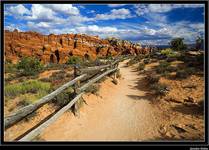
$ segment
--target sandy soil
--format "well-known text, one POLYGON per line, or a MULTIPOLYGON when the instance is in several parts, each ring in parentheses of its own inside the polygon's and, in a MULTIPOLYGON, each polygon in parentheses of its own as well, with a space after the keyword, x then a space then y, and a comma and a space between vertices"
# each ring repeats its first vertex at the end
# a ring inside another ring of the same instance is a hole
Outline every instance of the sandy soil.
POLYGON ((58 140, 62 141, 71 140, 106 140, 124 140, 143 141, 150 140, 154 139, 159 136, 158 127, 158 123, 157 119, 159 117, 148 98, 145 91, 138 89, 138 80, 144 76, 138 74, 134 67, 126 67, 126 61, 119 64, 120 71, 122 75, 122 79, 120 79, 118 85, 114 85, 112 82, 112 79, 108 78, 105 82, 101 83, 101 86, 99 92, 99 96, 93 95, 92 94, 82 96, 88 105, 86 105, 80 109, 80 116, 76 117, 70 112, 66 113, 62 116, 54 123, 48 127, 40 137, 42 139, 49 141, 58 140))

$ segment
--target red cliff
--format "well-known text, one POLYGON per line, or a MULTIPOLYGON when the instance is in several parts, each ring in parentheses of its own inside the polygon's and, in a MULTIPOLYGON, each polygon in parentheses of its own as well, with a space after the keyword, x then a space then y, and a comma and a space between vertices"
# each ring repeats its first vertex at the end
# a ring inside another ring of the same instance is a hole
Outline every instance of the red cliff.
POLYGON ((113 38, 105 39, 101 39, 97 36, 90 36, 83 34, 66 34, 56 35, 52 34, 48 35, 43 35, 39 33, 35 32, 18 32, 16 29, 12 32, 5 30, 4 34, 5 46, 5 59, 11 61, 15 64, 21 57, 28 56, 33 56, 38 58, 44 63, 64 63, 68 60, 69 56, 73 56, 88 57, 95 59, 97 56, 102 57, 109 55, 115 56, 121 54, 134 54, 145 53, 148 51, 141 48, 140 44, 134 44, 128 41, 121 40, 113 38))

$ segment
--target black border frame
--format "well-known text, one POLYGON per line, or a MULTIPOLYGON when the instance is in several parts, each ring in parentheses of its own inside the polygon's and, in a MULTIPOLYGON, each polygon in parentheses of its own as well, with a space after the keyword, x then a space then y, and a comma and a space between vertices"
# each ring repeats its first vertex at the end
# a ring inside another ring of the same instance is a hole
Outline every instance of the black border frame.
POLYGON ((89 145, 87 146, 96 145, 112 145, 116 146, 120 145, 127 146, 135 145, 142 146, 189 146, 195 148, 199 148, 203 147, 208 146, 208 1, 203 0, 199 0, 193 1, 194 0, 181 1, 177 1, 173 0, 169 1, 158 1, 160 0, 152 1, 153 0, 147 1, 141 1, 125 0, 127 1, 114 0, 110 1, 106 0, 102 0, 98 1, 94 0, 87 1, 81 0, 76 1, 70 0, 66 1, 60 0, 62 1, 53 1, 55 0, 49 1, 34 0, 25 1, 27 0, 21 1, 16 0, 18 1, 8 0, 9 1, 2 0, 1 3, 1 52, 0 50, 1 58, 1 89, 0 93, 1 99, 1 134, 1 144, 4 145, 34 145, 32 146, 39 145, 63 145, 67 145, 71 146, 76 145, 89 145), (39 141, 35 142, 25 142, 11 141, 13 142, 7 141, 7 142, 3 140, 4 133, 3 122, 4 111, 3 108, 4 104, 3 100, 4 86, 3 88, 4 82, 4 62, 4 26, 4 4, 14 4, 22 4, 20 3, 28 4, 40 3, 41 4, 47 3, 62 4, 66 3, 71 4, 119 4, 123 3, 132 4, 141 4, 139 3, 148 4, 150 3, 155 4, 160 4, 158 3, 168 4, 172 3, 179 4, 204 4, 205 6, 205 41, 205 66, 204 64, 205 72, 205 113, 204 117, 205 121, 205 138, 204 142, 194 141, 174 141, 150 142, 142 142, 138 141, 134 142, 132 141, 128 142, 124 141, 113 141, 109 142, 103 141, 80 141, 76 142, 72 141, 66 141, 60 142, 62 141, 53 142, 47 141, 49 142, 43 142, 39 141))

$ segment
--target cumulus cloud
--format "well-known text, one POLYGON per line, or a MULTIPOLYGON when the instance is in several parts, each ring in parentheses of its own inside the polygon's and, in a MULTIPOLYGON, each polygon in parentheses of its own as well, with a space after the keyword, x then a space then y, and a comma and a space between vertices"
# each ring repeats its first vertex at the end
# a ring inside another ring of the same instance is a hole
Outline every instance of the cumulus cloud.
POLYGON ((19 4, 15 6, 12 6, 8 7, 8 8, 6 12, 7 16, 8 15, 16 16, 16 17, 30 14, 30 12, 24 5, 20 4, 19 4))
POLYGON ((31 15, 26 17, 25 19, 31 20, 44 21, 51 21, 55 19, 56 18, 58 17, 55 16, 55 12, 51 9, 46 7, 43 6, 45 5, 39 4, 33 4, 31 10, 31 15))
POLYGON ((131 18, 134 16, 132 16, 130 11, 129 10, 129 9, 122 8, 120 9, 112 9, 110 13, 101 14, 97 14, 95 19, 100 20, 106 20, 121 19, 131 18))
POLYGON ((69 15, 77 15, 79 14, 79 10, 76 6, 75 8, 72 4, 44 4, 44 6, 56 12, 58 12, 69 15))
POLYGON ((108 33, 117 32, 117 28, 113 27, 100 27, 96 25, 90 25, 88 26, 78 27, 76 28, 78 31, 86 33, 87 32, 102 33, 108 33))

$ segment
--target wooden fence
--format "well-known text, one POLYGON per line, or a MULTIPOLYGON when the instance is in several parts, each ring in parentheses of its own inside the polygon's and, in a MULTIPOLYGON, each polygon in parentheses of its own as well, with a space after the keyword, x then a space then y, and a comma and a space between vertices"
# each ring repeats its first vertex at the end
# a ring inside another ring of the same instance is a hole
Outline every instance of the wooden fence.
POLYGON ((24 107, 10 115, 5 117, 4 120, 4 128, 6 129, 25 118, 27 116, 32 113, 45 104, 52 101, 56 96, 71 86, 74 86, 74 98, 67 104, 57 112, 49 119, 45 122, 36 128, 31 131, 26 135, 17 141, 30 141, 36 137, 38 135, 47 127, 65 112, 71 108, 72 107, 74 107, 74 110, 77 111, 77 102, 85 92, 86 89, 93 84, 101 79, 107 75, 111 73, 115 73, 118 69, 118 66, 119 62, 123 60, 129 58, 127 57, 119 57, 116 59, 111 63, 104 65, 84 68, 80 68, 76 66, 74 68, 74 79, 66 83, 51 93, 45 96, 36 102, 27 106, 24 107), (83 83, 81 87, 81 82, 83 83))

